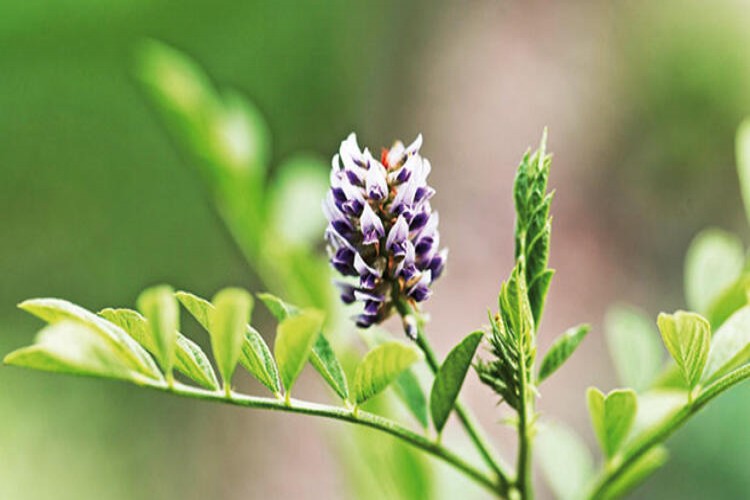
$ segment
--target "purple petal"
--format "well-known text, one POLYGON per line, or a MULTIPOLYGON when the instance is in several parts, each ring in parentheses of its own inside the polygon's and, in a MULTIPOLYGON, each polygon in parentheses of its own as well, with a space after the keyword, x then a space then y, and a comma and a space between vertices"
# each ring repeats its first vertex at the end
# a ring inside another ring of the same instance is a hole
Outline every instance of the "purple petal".
POLYGON ((362 214, 360 218, 361 230, 365 244, 372 244, 378 241, 378 239, 385 235, 385 231, 382 223, 380 219, 368 204, 365 204, 362 214))
POLYGON ((396 221, 396 222, 391 228, 388 235, 386 243, 386 249, 393 250, 394 246, 395 245, 403 243, 408 238, 409 232, 408 224, 403 216, 399 216, 396 221))

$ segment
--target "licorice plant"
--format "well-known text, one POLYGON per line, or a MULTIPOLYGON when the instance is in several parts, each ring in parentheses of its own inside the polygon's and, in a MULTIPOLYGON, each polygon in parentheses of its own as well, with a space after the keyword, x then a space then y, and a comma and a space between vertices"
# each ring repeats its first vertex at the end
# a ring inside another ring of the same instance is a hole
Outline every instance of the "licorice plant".
MULTIPOLYGON (((537 150, 523 155, 514 181, 515 223, 515 262, 484 325, 460 339, 442 360, 431 348, 424 307, 449 260, 439 236, 439 195, 428 183, 432 164, 421 155, 422 136, 406 146, 398 141, 378 155, 361 148, 354 133, 343 140, 322 183, 318 163, 308 159, 279 167, 275 179, 266 179, 269 134, 258 112, 236 92, 217 92, 191 60, 152 40, 139 50, 137 77, 167 126, 196 165, 227 228, 270 293, 255 295, 278 321, 272 350, 251 323, 255 298, 242 288, 225 288, 208 300, 163 284, 143 291, 134 309, 108 308, 96 313, 62 299, 46 298, 26 300, 19 307, 46 322, 33 344, 6 355, 5 364, 42 370, 117 379, 175 395, 257 409, 287 412, 333 419, 393 436, 401 444, 440 459, 499 498, 533 499, 532 457, 536 439, 540 464, 554 492, 561 498, 615 498, 628 492, 665 461, 664 440, 720 393, 750 377, 750 326, 745 275, 718 288, 732 293, 733 308, 724 308, 720 319, 683 311, 659 315, 656 324, 672 361, 651 370, 654 377, 644 377, 639 356, 616 360, 635 388, 619 388, 606 393, 592 387, 586 394, 592 425, 603 452, 600 473, 594 474, 590 455, 576 436, 535 409, 544 382, 571 357, 590 330, 587 325, 575 326, 558 336, 543 357, 536 354, 546 297, 555 271, 549 268, 552 194, 547 187, 552 157, 546 153, 546 131, 537 150), (503 420, 517 431, 515 468, 510 468, 459 396, 466 376, 476 376, 509 413, 503 420), (309 362, 332 390, 336 404, 312 402, 291 397, 296 381, 309 362), (476 464, 440 438, 453 413, 483 461, 476 464), (406 405, 417 425, 396 418, 372 400, 391 386, 406 405), (212 357, 179 331, 182 308, 209 334, 212 357), (231 380, 240 366, 267 388, 268 395, 250 395, 234 391, 231 380), (341 345, 341 332, 358 332, 368 348, 349 371, 339 359, 352 356, 352 345, 341 345), (428 397, 411 369, 424 362, 432 372, 428 397), (334 290, 356 312, 351 321, 341 320, 342 306, 330 300, 334 290), (385 335, 380 323, 393 316, 400 318, 403 331, 385 335), (327 259, 314 250, 320 241, 326 241, 327 259), (299 195, 314 192, 312 210, 299 195)), ((750 171, 750 154, 744 151, 745 172, 750 171)), ((639 342, 658 342, 655 334, 639 342)))

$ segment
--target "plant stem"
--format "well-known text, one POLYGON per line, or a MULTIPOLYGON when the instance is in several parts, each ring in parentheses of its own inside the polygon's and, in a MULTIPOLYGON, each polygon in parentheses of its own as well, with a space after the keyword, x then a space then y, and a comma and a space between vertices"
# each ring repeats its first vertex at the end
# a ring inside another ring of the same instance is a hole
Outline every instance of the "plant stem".
MULTIPOLYGON (((491 445, 488 441, 476 419, 460 400, 456 400, 454 408, 463 426, 488 466, 494 471, 498 478, 501 495, 506 496, 510 483, 509 476, 501 462, 496 456, 491 445)), ((424 332, 424 320, 407 302, 400 302, 395 305, 403 319, 409 316, 415 317, 417 329, 416 344, 422 351, 433 373, 437 374, 440 364, 424 332)))
POLYGON ((709 402, 725 391, 750 377, 750 365, 746 365, 720 378, 706 387, 694 400, 683 407, 657 427, 636 439, 622 454, 624 458, 612 461, 616 466, 605 467, 593 484, 589 498, 593 500, 603 497, 607 489, 648 451, 665 440, 685 423, 689 418, 700 410, 709 402))
POLYGON ((235 405, 245 407, 310 415, 334 419, 370 427, 389 434, 446 462, 497 495, 500 486, 489 476, 449 449, 386 418, 360 410, 356 414, 350 409, 290 399, 288 403, 283 400, 232 393, 228 398, 223 391, 211 391, 178 383, 171 389, 165 384, 152 383, 146 386, 156 389, 192 398, 235 405))
POLYGON ((520 388, 521 394, 518 412, 519 417, 518 434, 517 478, 515 484, 522 499, 529 500, 533 498, 533 487, 531 477, 531 443, 534 431, 533 426, 535 418, 534 413, 534 408, 533 395, 530 395, 529 386, 529 375, 525 362, 520 362, 520 388))

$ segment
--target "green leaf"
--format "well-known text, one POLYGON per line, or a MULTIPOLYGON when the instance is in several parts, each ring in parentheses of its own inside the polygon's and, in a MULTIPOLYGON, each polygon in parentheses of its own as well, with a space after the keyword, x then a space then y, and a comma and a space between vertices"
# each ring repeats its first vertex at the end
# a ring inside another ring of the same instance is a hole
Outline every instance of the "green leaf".
MULTIPOLYGON (((269 348, 260 334, 251 326, 247 324, 240 360, 240 364, 253 376, 273 393, 277 395, 281 393, 277 367, 269 348)), ((211 321, 211 312, 215 308, 210 302, 187 292, 180 291, 175 294, 179 301, 207 332, 211 332, 212 328, 211 321)))
POLYGON ((589 481, 593 476, 593 459, 590 451, 578 435, 571 429, 559 423, 553 422, 545 422, 541 428, 536 443, 536 451, 541 468, 549 485, 558 499, 565 500, 577 500, 584 497, 585 489, 589 481))
POLYGON ((706 367, 702 382, 706 384, 717 379, 750 361, 750 306, 745 306, 729 318, 718 330, 713 337, 706 367))
POLYGON ((279 323, 275 342, 274 351, 279 368, 282 383, 286 390, 287 396, 291 393, 293 385, 309 358, 315 343, 320 334, 324 316, 320 311, 309 309, 304 309, 298 315, 288 317, 279 323))
POLYGON ((160 371, 156 364, 149 354, 122 329, 91 312, 81 307, 64 300, 58 299, 45 298, 28 300, 18 304, 20 308, 51 324, 63 321, 73 321, 86 325, 99 334, 126 363, 131 369, 148 377, 159 380, 163 379, 160 371))
POLYGON ((682 372, 685 379, 691 389, 695 387, 700 379, 707 361, 709 352, 711 335, 710 326, 707 320, 698 314, 680 311, 672 315, 661 313, 658 318, 657 323, 665 345, 682 372))
POLYGON ((177 334, 179 327, 179 307, 174 296, 174 290, 168 286, 158 286, 146 290, 141 293, 137 301, 138 307, 147 320, 153 341, 153 348, 151 352, 155 355, 167 378, 168 383, 172 383, 173 378, 172 374, 175 361, 175 352, 177 340, 177 334))
POLYGON ((277 169, 277 175, 270 189, 270 226, 276 229, 283 241, 293 245, 310 245, 318 241, 325 227, 326 221, 320 209, 320 204, 330 186, 328 175, 330 167, 317 157, 297 156, 287 161, 277 169))
POLYGON ((750 274, 744 274, 731 285, 722 292, 711 304, 706 314, 713 328, 718 328, 735 312, 749 303, 748 296, 748 291, 750 291, 750 274))
POLYGON ((613 390, 605 396, 602 392, 592 386, 587 393, 588 408, 596 436, 606 456, 610 458, 618 451, 628 434, 633 424, 637 408, 637 398, 635 392, 630 389, 621 389, 613 390))
MULTIPOLYGON (((349 391, 346 377, 342 368, 330 344, 322 332, 321 332, 314 345, 310 359, 311 363, 316 370, 343 400, 347 400, 349 396, 349 391)), ((256 294, 258 297, 274 316, 277 320, 282 321, 291 316, 299 315, 300 311, 298 307, 287 303, 274 295, 267 293, 256 294)))
POLYGON ((741 191, 744 204, 748 220, 750 222, 750 119, 746 119, 739 127, 736 138, 736 149, 737 165, 741 191))
MULTIPOLYGON (((210 389, 218 389, 219 385, 216 376, 208 358, 199 346, 183 335, 177 332, 175 368, 182 373, 204 387, 210 389)), ((129 309, 108 309, 101 310, 98 314, 109 321, 119 326, 151 353, 156 353, 156 343, 151 329, 146 319, 137 312, 129 309)))
POLYGON ((148 383, 148 379, 141 374, 133 370, 130 360, 119 351, 96 330, 88 325, 77 321, 63 319, 47 326, 39 332, 33 345, 15 351, 7 355, 4 360, 4 364, 53 372, 114 378, 135 381, 141 383, 148 383))
POLYGON ((354 399, 356 404, 360 405, 383 390, 389 385, 406 369, 422 357, 421 352, 409 345, 394 340, 383 344, 368 352, 356 368, 354 380, 354 399))
POLYGON ((579 325, 568 330, 558 337, 549 349, 543 359, 539 370, 538 381, 540 382, 546 379, 553 373, 573 354, 590 330, 590 325, 579 325))
POLYGON ((655 471, 664 465, 668 459, 668 452, 664 446, 656 446, 648 451, 631 465, 616 479, 607 487, 604 496, 605 499, 611 499, 620 498, 643 482, 647 478, 655 471))
POLYGON ((407 369, 400 374, 393 383, 394 390, 398 396, 423 429, 427 428, 428 422, 427 400, 417 375, 411 370, 407 369))
POLYGON ((608 309, 605 319, 605 333, 608 347, 621 383, 626 386, 632 387, 638 392, 642 392, 650 387, 661 371, 664 365, 664 355, 657 331, 652 320, 639 310, 629 306, 619 305, 608 309))
POLYGON ((438 433, 441 433, 453 408, 477 349, 484 335, 480 330, 470 334, 451 350, 436 375, 432 386, 430 398, 430 406, 433 422, 438 433))
POLYGON ((318 336, 313 346, 310 361, 313 366, 321 375, 341 399, 348 400, 349 396, 349 391, 346 377, 340 364, 329 342, 321 332, 318 336))
POLYGON ((678 411, 684 407, 688 399, 686 390, 672 389, 653 389, 638 395, 638 407, 632 431, 635 436, 648 432, 671 417, 678 411))
POLYGON ((210 312, 211 336, 211 342, 214 356, 226 390, 230 391, 231 379, 241 355, 245 334, 252 310, 253 304, 253 299, 246 291, 235 288, 227 288, 218 292, 214 297, 213 301, 214 309, 210 312))
POLYGON ((701 231, 693 240, 688 250, 685 263, 685 291, 688 307, 703 314, 708 313, 714 301, 731 285, 738 279, 744 266, 745 254, 742 242, 735 235, 716 228, 701 231))
POLYGON ((269 293, 258 293, 256 295, 264 305, 278 321, 282 321, 291 315, 299 314, 300 309, 297 307, 287 303, 278 297, 269 293))

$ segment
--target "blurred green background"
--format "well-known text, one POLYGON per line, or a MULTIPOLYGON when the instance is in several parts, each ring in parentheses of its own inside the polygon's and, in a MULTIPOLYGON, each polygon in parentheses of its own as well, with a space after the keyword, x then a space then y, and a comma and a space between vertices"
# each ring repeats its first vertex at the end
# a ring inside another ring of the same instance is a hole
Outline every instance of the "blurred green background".
MULTIPOLYGON (((750 110, 750 2, 633 2, 594 6, 587 2, 406 2, 294 1, 263 2, 4 0, 0 8, 0 354, 29 343, 39 323, 16 309, 17 302, 33 296, 63 296, 94 310, 108 305, 129 306, 143 287, 162 281, 209 296, 219 287, 234 284, 256 289, 254 278, 211 207, 198 179, 132 79, 133 49, 145 36, 161 40, 193 56, 216 82, 239 89, 255 102, 270 123, 274 164, 301 150, 329 157, 352 129, 373 149, 424 131, 426 154, 433 163, 446 244, 451 248, 450 275, 436 289, 434 312, 443 349, 479 323, 510 263, 512 218, 509 186, 517 159, 548 123, 556 156, 552 182, 558 190, 553 266, 559 269, 546 328, 586 320, 595 325, 594 338, 573 364, 586 366, 564 372, 541 408, 571 422, 593 443, 586 421, 582 387, 614 380, 599 336, 607 303, 623 298, 655 313, 682 307, 682 266, 686 245, 699 229, 714 224, 748 237, 734 169, 734 130, 750 110), (475 291, 459 291, 468 280, 475 291)), ((335 426, 163 397, 120 384, 0 368, 0 499, 250 498, 272 496, 347 498, 347 479, 336 463, 335 426)), ((750 414, 750 387, 745 386, 723 397, 670 442, 672 460, 634 495, 649 498, 742 498, 749 489, 750 432, 741 431, 750 414)), ((486 403, 481 419, 491 426, 494 406, 473 386, 474 401, 486 403)), ((503 449, 507 434, 494 436, 503 449)))

